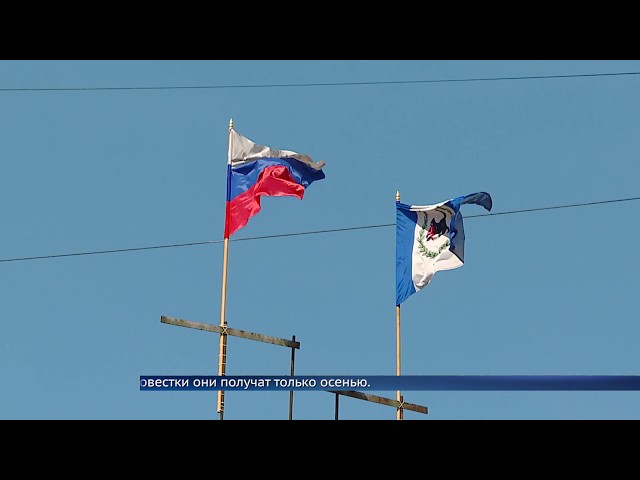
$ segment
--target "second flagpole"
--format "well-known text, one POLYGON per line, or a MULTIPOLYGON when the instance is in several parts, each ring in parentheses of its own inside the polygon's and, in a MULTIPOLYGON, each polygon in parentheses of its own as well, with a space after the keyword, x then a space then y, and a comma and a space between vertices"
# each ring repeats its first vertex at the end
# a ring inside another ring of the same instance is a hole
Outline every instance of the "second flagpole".
MULTIPOLYGON (((399 376, 401 375, 401 370, 400 329, 400 305, 396 305, 396 375, 399 376)), ((401 391, 397 390, 396 394, 396 398, 400 405, 397 409, 396 416, 397 420, 403 420, 403 410, 402 405, 403 401, 401 391)), ((396 193, 396 202, 400 202, 400 194, 398 190, 396 193)))

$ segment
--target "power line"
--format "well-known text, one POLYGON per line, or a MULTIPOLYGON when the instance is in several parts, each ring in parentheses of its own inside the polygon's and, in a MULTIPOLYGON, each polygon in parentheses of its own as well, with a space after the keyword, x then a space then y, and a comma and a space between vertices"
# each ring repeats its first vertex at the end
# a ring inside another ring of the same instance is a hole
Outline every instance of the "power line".
POLYGON ((106 250, 83 252, 37 256, 16 258, 4 259, 0 259, 0 262, 23 261, 55 258, 77 256, 92 255, 138 251, 145 250, 169 248, 190 246, 207 244, 222 243, 224 240, 212 240, 210 241, 192 242, 188 243, 172 244, 141 247, 137 247, 118 249, 106 250))
MULTIPOLYGON (((0 259, 0 263, 5 262, 11 262, 79 256, 127 252, 201 245, 222 243, 224 240, 211 240, 206 241, 139 247, 72 253, 26 257, 4 259, 0 259)), ((465 216, 465 219, 470 218, 516 214, 540 211, 606 204, 640 200, 640 197, 629 198, 553 206, 509 211, 465 216)), ((230 239, 234 242, 286 237, 327 233, 332 233, 357 230, 390 227, 395 226, 395 222, 388 224, 383 224, 360 226, 292 233, 230 239)))
POLYGON ((505 215, 519 213, 557 209, 597 205, 602 204, 622 202, 629 201, 640 200, 640 197, 633 197, 631 198, 591 202, 547 207, 543 207, 528 209, 516 210, 512 211, 481 214, 466 216, 463 218, 468 218, 490 216, 505 215))
POLYGON ((55 87, 33 88, 0 88, 0 91, 7 92, 66 91, 113 91, 136 90, 182 90, 215 89, 270 88, 311 87, 354 86, 381 85, 422 84, 437 83, 471 82, 496 81, 574 78, 640 75, 640 72, 613 72, 608 73, 573 74, 559 75, 518 76, 510 77, 497 77, 446 79, 416 80, 382 81, 342 82, 307 83, 275 84, 243 84, 231 85, 171 86, 114 87, 55 87))

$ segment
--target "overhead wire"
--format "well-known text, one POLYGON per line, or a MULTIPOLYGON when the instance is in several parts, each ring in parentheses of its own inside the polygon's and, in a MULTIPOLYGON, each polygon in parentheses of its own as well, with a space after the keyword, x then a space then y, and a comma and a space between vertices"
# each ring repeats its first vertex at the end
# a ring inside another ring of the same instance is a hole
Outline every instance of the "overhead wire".
POLYGON ((468 82, 503 81, 578 78, 593 77, 603 77, 640 75, 640 72, 603 72, 599 73, 569 74, 515 76, 458 78, 444 79, 402 80, 370 81, 330 82, 320 82, 265 84, 241 84, 199 85, 142 86, 82 87, 0 87, 0 92, 23 92, 88 91, 169 90, 239 89, 256 88, 290 88, 313 87, 359 86, 390 85, 426 84, 441 83, 468 82))
MULTIPOLYGON (((193 242, 181 243, 103 250, 46 255, 0 259, 0 263, 5 262, 14 262, 32 260, 39 260, 66 257, 107 254, 159 249, 163 249, 202 245, 222 243, 224 239, 193 242)), ((639 196, 619 199, 588 202, 523 209, 500 212, 471 215, 465 216, 465 219, 481 217, 500 216, 542 211, 608 204, 640 200, 639 196)), ((230 239, 231 242, 249 241, 317 234, 332 233, 388 227, 396 226, 394 222, 393 223, 379 224, 349 227, 319 230, 268 235, 230 239)))

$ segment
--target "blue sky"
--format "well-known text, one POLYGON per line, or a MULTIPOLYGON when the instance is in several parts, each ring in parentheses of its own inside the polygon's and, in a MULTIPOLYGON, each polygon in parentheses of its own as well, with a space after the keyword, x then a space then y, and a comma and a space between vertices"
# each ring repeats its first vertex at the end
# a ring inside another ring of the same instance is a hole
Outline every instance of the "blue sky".
MULTIPOLYGON (((292 198, 263 198, 262 211, 231 239, 394 224, 396 190, 404 203, 425 205, 480 191, 491 193, 494 213, 639 197, 639 75, 424 83, 245 88, 239 86, 549 76, 640 71, 640 61, 462 61, 270 61, 51 61, 0 61, 0 260, 39 256, 221 240, 223 234, 228 121, 233 118, 236 131, 259 144, 304 153, 326 162, 326 178, 311 185, 302 201, 292 198), (25 88, 223 86, 236 88, 199 89, 30 91, 25 88)), ((465 266, 436 274, 434 281, 402 304, 402 373, 408 375, 640 375, 637 272, 640 267, 638 201, 468 218, 485 213, 478 205, 465 205, 465 266)), ((159 323, 162 315, 218 325, 222 270, 222 243, 32 260, 0 261, 0 419, 217 419, 215 392, 140 392, 140 375, 216 375, 218 335, 159 323)), ((391 226, 230 242, 226 316, 230 327, 300 341, 295 367, 298 375, 395 375, 395 229, 391 226)), ((406 411, 406 420, 493 419, 638 419, 639 392, 503 392, 405 391, 405 401, 429 407, 429 416, 406 411)), ((227 375, 288 375, 290 350, 230 336, 227 375)), ((287 420, 289 392, 226 392, 225 420, 287 420)), ((294 419, 333 420, 335 398, 326 392, 301 391, 294 394, 294 419)), ((396 409, 344 397, 339 404, 341 419, 393 420, 396 409)), ((371 393, 394 398, 393 391, 371 393)))

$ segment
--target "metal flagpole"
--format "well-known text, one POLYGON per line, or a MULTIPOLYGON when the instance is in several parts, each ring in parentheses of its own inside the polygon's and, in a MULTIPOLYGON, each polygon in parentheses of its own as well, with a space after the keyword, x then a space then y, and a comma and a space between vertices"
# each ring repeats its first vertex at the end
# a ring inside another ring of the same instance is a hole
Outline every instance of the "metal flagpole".
MULTIPOLYGON (((399 376, 401 375, 401 365, 400 342, 400 305, 396 305, 396 375, 399 376)), ((396 394, 396 398, 400 405, 397 409, 396 416, 396 420, 402 420, 403 418, 402 398, 401 391, 397 390, 396 394)), ((398 190, 396 193, 396 202, 400 202, 400 194, 398 190)))
MULTIPOLYGON (((229 237, 228 232, 230 217, 231 157, 231 132, 233 128, 233 121, 231 118, 229 122, 228 145, 229 153, 228 157, 227 174, 227 187, 225 219, 225 231, 223 247, 222 293, 221 298, 220 325, 225 330, 227 326, 226 317, 226 297, 227 275, 229 237)), ((220 333, 218 375, 223 377, 226 372, 226 363, 227 335, 224 330, 220 333)), ((217 410, 220 420, 224 420, 224 391, 219 389, 217 400, 217 410)))

